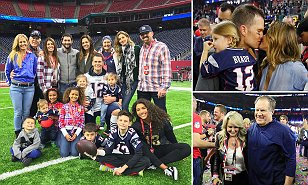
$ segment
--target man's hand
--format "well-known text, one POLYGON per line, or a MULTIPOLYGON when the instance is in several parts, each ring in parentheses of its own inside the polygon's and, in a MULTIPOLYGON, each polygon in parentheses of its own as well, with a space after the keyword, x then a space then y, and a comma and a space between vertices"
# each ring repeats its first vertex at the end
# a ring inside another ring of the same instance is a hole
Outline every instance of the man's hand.
POLYGON ((158 98, 162 98, 162 97, 166 96, 167 91, 165 89, 162 89, 158 90, 158 98))

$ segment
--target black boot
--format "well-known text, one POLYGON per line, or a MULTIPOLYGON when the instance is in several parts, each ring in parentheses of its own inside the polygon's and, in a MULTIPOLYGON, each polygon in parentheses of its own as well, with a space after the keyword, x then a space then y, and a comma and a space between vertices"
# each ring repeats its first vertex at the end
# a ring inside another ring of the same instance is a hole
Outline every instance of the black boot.
POLYGON ((22 130, 17 130, 19 131, 15 131, 15 134, 16 138, 17 138, 19 134, 21 131, 22 130))

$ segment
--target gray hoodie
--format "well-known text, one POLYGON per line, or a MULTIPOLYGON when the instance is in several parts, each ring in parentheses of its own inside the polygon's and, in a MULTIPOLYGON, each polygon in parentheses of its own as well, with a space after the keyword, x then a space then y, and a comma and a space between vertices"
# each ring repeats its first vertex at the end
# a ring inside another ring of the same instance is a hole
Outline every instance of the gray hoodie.
POLYGON ((23 129, 15 140, 12 147, 13 152, 15 157, 19 159, 21 159, 25 157, 32 151, 39 148, 40 142, 41 144, 39 133, 37 128, 34 128, 33 130, 28 133, 23 129))

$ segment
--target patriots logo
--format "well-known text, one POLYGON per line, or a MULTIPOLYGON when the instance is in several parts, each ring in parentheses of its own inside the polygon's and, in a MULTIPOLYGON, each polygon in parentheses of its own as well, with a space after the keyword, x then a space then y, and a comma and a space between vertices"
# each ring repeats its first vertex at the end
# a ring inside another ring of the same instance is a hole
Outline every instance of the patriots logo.
POLYGON ((200 124, 201 126, 200 122, 195 122, 194 125, 195 128, 200 128, 200 124))

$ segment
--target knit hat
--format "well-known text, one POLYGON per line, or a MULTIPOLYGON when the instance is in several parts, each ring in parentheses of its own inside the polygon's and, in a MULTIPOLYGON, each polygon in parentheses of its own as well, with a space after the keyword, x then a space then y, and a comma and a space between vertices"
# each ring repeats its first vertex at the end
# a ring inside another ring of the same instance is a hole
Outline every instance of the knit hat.
POLYGON ((110 40, 112 43, 112 40, 110 36, 108 35, 104 36, 102 39, 102 43, 106 40, 110 40))

